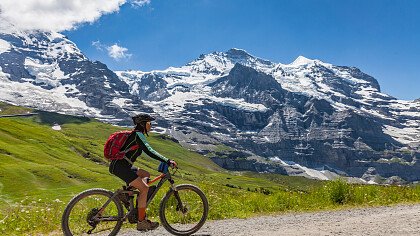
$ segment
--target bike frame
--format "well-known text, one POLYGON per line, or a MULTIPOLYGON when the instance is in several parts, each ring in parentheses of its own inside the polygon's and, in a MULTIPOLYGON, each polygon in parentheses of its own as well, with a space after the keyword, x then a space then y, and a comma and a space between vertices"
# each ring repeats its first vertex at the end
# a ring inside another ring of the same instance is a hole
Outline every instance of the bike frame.
MULTIPOLYGON (((134 187, 129 186, 129 189, 125 189, 119 189, 113 194, 111 198, 107 200, 94 217, 94 219, 100 219, 100 221, 109 221, 126 220, 129 214, 135 209, 133 200, 135 195, 137 195, 137 199, 140 192, 136 189, 130 189, 134 187), (130 208, 129 210, 122 219, 114 217, 101 217, 101 215, 110 202, 120 194, 125 193, 130 196, 130 208)), ((148 184, 149 185, 159 180, 160 180, 155 189, 147 201, 146 206, 152 201, 156 194, 165 182, 169 181, 171 185, 171 189, 176 192, 174 194, 179 204, 178 208, 180 206, 182 210, 182 203, 171 175, 169 171, 167 173, 163 173, 158 176, 152 180, 149 181, 148 184)))

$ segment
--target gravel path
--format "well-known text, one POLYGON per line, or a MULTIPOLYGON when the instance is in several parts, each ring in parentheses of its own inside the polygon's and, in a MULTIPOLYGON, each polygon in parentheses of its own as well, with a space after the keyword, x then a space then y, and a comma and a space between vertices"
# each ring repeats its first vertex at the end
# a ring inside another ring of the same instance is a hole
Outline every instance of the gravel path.
MULTIPOLYGON (((248 219, 235 219, 212 221, 208 221, 195 235, 229 236, 250 235, 266 236, 267 235, 289 236, 294 235, 338 235, 342 236, 347 235, 375 235, 379 236, 392 235, 420 235, 420 203, 413 205, 403 205, 384 207, 365 208, 357 209, 334 211, 328 211, 313 213, 299 213, 257 217, 248 219)), ((154 231, 143 233, 130 229, 123 230, 117 235, 128 236, 153 236, 170 235, 162 226, 154 231)))

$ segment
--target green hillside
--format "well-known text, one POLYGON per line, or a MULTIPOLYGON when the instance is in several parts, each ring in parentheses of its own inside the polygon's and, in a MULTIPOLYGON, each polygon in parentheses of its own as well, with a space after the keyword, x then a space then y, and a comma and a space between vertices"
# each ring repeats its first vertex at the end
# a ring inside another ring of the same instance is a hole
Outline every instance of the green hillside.
MULTIPOLYGON (((1 193, 0 198, 3 203, 17 201, 27 196, 63 197, 63 190, 69 197, 78 191, 91 187, 98 187, 115 188, 121 186, 123 182, 112 176, 108 171, 107 163, 102 156, 104 142, 110 134, 123 128, 99 122, 93 119, 37 111, 38 115, 27 117, 0 118, 0 171, 1 193), (55 124, 60 124, 62 129, 57 131, 51 128, 55 124)), ((276 186, 277 184, 266 180, 236 175, 232 180, 232 174, 224 170, 202 155, 186 150, 166 136, 152 133, 149 138, 150 144, 162 154, 177 161, 182 171, 187 174, 184 178, 191 181, 208 180, 212 179, 222 182, 228 178, 230 183, 234 185, 246 184, 241 187, 276 186)), ((148 157, 143 154, 138 164, 147 170, 152 172, 156 169, 158 162, 148 157)), ((305 182, 311 183, 316 181, 309 180, 305 182)))
MULTIPOLYGON (((107 164, 102 157, 103 146, 110 133, 124 128, 102 123, 93 119, 32 110, 0 103, 0 116, 8 114, 24 114, 36 111, 36 115, 24 117, 0 117, 0 234, 27 234, 31 232, 60 232, 60 218, 63 210, 69 199, 79 192, 94 187, 114 190, 125 184, 109 173, 107 164), (51 129, 56 124, 60 124, 61 130, 51 129)), ((209 158, 187 150, 166 136, 152 133, 148 139, 152 147, 164 155, 179 162, 180 172, 175 178, 176 183, 192 183, 198 185, 206 194, 210 203, 209 219, 219 219, 233 217, 245 217, 257 214, 275 212, 326 209, 350 205, 368 205, 387 204, 408 201, 420 201, 420 189, 416 187, 388 187, 351 185, 338 181, 329 183, 297 177, 258 174, 247 172, 232 172, 224 170, 212 162, 209 158)), ((151 172, 154 177, 158 174, 155 170, 159 163, 143 154, 136 165, 151 172)), ((149 210, 151 216, 157 216, 157 207, 164 190, 154 201, 149 210)))

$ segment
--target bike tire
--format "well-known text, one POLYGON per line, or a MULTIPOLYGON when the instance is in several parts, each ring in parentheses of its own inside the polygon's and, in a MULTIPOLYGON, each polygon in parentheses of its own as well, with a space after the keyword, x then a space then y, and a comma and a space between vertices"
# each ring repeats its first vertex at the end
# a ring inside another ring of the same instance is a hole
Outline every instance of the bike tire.
POLYGON ((197 187, 193 185, 187 184, 184 184, 176 186, 177 192, 181 192, 185 190, 190 190, 196 193, 200 198, 203 205, 203 212, 201 218, 197 224, 191 228, 186 230, 178 230, 170 225, 165 215, 165 211, 167 203, 170 198, 176 192, 171 188, 162 199, 160 203, 159 214, 160 220, 162 225, 166 230, 172 234, 181 236, 190 235, 198 231, 204 224, 206 220, 208 215, 209 207, 208 201, 205 195, 202 190, 197 187))
MULTIPOLYGON (((70 214, 75 205, 81 200, 86 197, 90 196, 99 195, 111 198, 114 193, 110 191, 105 189, 96 188, 94 189, 89 189, 80 193, 71 199, 67 206, 66 207, 63 213, 61 222, 62 230, 65 236, 73 236, 73 234, 70 229, 69 226, 69 220, 70 214)), ((113 202, 115 205, 117 209, 119 218, 123 219, 124 213, 123 207, 119 199, 118 198, 114 198, 110 204, 113 202)), ((109 236, 113 236, 117 235, 117 234, 121 228, 123 223, 123 220, 119 220, 116 224, 112 231, 110 232, 109 236)))

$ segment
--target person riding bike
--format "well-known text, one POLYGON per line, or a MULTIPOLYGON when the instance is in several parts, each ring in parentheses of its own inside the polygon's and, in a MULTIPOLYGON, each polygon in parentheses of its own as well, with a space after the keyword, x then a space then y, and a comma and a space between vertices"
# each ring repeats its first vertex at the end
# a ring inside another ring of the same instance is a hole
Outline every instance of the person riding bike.
POLYGON ((146 218, 146 211, 147 195, 149 187, 147 183, 150 177, 150 173, 145 170, 133 166, 133 164, 143 151, 152 158, 166 163, 172 167, 176 167, 178 163, 165 157, 154 150, 148 143, 144 134, 148 135, 148 133, 151 129, 151 121, 156 120, 148 114, 139 114, 133 117, 132 117, 135 127, 135 131, 127 139, 121 149, 122 150, 127 150, 131 147, 137 144, 139 148, 135 150, 127 152, 124 159, 118 160, 112 160, 109 167, 109 172, 114 175, 125 181, 128 185, 136 188, 141 192, 137 199, 138 209, 138 215, 137 230, 144 231, 156 229, 160 223, 151 221, 146 218))

